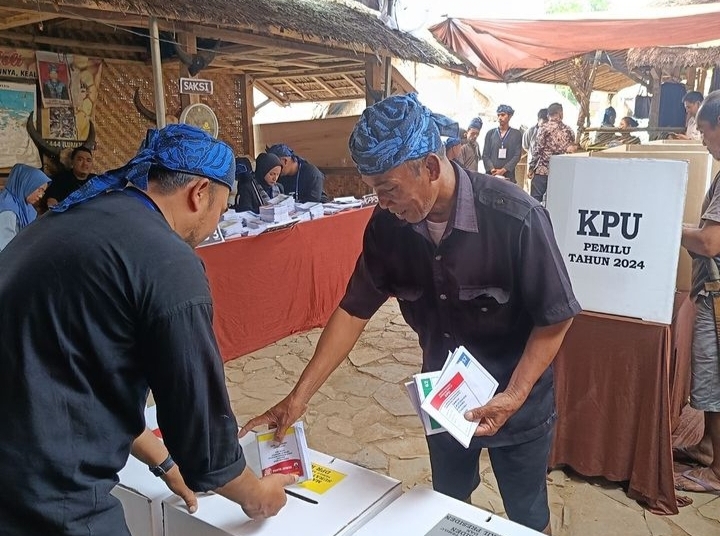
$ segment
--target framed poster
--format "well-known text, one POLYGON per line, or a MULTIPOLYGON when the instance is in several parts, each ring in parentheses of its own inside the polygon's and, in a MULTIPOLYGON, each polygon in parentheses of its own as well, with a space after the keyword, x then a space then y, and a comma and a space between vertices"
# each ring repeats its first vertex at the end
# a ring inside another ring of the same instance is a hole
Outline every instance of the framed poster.
POLYGON ((36 109, 36 84, 27 84, 8 82, 0 82, 0 138, 4 141, 0 146, 0 168, 9 168, 18 163, 22 163, 36 167, 41 167, 41 162, 39 152, 27 133, 26 125, 29 115, 36 109))

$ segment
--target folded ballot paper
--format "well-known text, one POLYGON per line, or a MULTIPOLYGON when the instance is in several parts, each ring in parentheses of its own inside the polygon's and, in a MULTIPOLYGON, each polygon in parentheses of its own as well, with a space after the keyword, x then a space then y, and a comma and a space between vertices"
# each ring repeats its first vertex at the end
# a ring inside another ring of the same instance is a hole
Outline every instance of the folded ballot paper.
POLYGON ((485 405, 494 396, 499 383, 470 353, 467 349, 461 346, 450 355, 441 371, 415 375, 413 382, 409 382, 405 385, 411 400, 422 421, 427 435, 446 431, 467 448, 477 427, 477 422, 468 421, 463 417, 466 411, 485 405))
POLYGON ((306 438, 302 421, 298 421, 287 430, 283 441, 278 443, 274 440, 275 430, 256 434, 262 476, 279 473, 297 475, 299 482, 313 479, 312 470, 306 438))

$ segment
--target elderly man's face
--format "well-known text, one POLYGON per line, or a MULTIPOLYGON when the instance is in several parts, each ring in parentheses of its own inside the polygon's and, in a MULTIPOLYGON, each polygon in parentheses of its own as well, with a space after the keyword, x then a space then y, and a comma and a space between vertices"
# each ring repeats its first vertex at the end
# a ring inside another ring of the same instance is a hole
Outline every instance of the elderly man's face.
POLYGON ((438 158, 432 154, 424 158, 415 161, 402 164, 380 175, 362 176, 363 182, 373 188, 378 197, 378 202, 381 208, 388 210, 400 219, 412 223, 417 223, 423 220, 430 212, 437 198, 437 192, 433 185, 427 163, 427 158, 438 158))
POLYGON ((698 121, 697 126, 702 135, 703 144, 705 145, 708 151, 715 160, 720 160, 720 118, 718 118, 714 124, 705 120, 698 121))
POLYGON ((281 163, 282 169, 280 175, 283 176, 294 175, 297 171, 297 167, 296 163, 292 157, 288 156, 284 156, 279 158, 281 163))
POLYGON ((471 141, 475 141, 478 138, 480 131, 476 128, 469 128, 467 132, 467 140, 473 142, 471 141))

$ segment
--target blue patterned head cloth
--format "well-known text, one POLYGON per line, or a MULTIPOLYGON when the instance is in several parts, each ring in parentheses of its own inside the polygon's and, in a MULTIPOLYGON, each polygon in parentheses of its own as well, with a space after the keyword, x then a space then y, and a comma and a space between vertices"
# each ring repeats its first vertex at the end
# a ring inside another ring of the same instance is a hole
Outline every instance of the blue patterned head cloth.
POLYGON ((470 122, 468 129, 472 129, 473 128, 478 130, 478 131, 482 130, 483 122, 481 118, 477 117, 474 117, 470 122))
POLYGON ((366 109, 354 129, 349 140, 349 149, 361 175, 374 175, 381 174, 405 162, 417 159, 439 150, 442 145, 441 135, 458 137, 459 133, 458 125, 447 117, 433 113, 418 101, 416 94, 391 96, 366 109))
POLYGON ((235 179, 235 162, 232 150, 227 144, 215 139, 199 128, 184 124, 171 124, 160 130, 150 128, 135 157, 122 167, 92 178, 62 202, 52 207, 54 212, 62 212, 75 205, 95 197, 109 190, 124 188, 129 182, 141 190, 147 190, 149 171, 153 165, 166 170, 181 172, 204 177, 224 184, 232 189, 235 179))
POLYGON ((446 150, 448 150, 458 145, 462 144, 462 140, 460 138, 454 137, 449 137, 445 142, 445 146, 446 150))
POLYGON ((511 106, 504 104, 500 104, 502 105, 499 105, 496 112, 497 114, 504 113, 509 115, 513 115, 514 114, 514 110, 511 106))
POLYGON ((288 145, 284 144, 275 144, 269 147, 266 146, 266 153, 273 154, 279 158, 286 157, 296 157, 294 152, 288 145))

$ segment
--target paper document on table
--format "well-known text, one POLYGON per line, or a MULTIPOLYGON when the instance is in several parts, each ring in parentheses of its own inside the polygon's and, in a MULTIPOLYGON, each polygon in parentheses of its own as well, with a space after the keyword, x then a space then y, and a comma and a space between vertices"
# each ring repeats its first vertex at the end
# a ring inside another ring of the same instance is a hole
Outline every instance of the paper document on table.
POLYGON ((453 354, 450 361, 444 368, 441 375, 432 390, 421 404, 421 408, 441 425, 458 441, 467 448, 477 427, 477 422, 468 421, 463 417, 466 411, 483 406, 491 399, 498 387, 498 383, 493 377, 462 345, 453 354))

